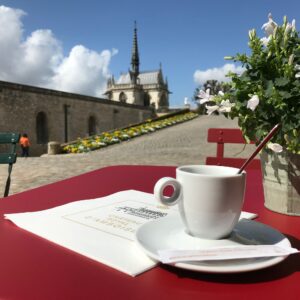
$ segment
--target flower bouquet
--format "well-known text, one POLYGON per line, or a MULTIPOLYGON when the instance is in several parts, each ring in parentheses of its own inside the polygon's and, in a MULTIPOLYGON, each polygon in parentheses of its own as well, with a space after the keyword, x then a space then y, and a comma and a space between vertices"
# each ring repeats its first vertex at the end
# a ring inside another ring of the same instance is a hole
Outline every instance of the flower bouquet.
POLYGON ((276 124, 280 123, 281 127, 280 131, 273 139, 273 143, 269 143, 267 146, 278 153, 284 149, 300 155, 300 39, 296 30, 294 19, 290 24, 285 17, 282 26, 277 25, 273 20, 271 14, 269 14, 269 21, 262 26, 267 36, 259 39, 254 29, 249 31, 249 47, 251 51, 249 55, 243 54, 238 54, 226 58, 241 63, 244 69, 242 74, 229 73, 228 76, 231 77, 231 90, 225 94, 221 92, 216 96, 209 95, 209 90, 200 92, 198 96, 200 99, 200 105, 213 100, 215 105, 206 106, 208 115, 215 111, 223 112, 227 117, 236 118, 246 140, 259 142, 276 124))

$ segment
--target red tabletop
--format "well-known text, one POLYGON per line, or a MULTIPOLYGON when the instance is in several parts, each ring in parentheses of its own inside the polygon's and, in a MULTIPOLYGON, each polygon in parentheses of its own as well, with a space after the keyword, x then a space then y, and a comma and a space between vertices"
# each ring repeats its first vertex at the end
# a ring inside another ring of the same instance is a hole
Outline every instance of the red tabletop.
MULTIPOLYGON (((300 299, 300 255, 291 255, 286 260, 279 264, 263 270, 237 274, 209 274, 184 270, 165 265, 161 265, 136 277, 129 276, 41 238, 19 228, 9 221, 3 219, 3 213, 11 213, 41 210, 78 200, 105 196, 122 190, 133 189, 152 193, 155 182, 163 176, 175 176, 175 167, 141 166, 115 166, 101 169, 2 199, 0 206, 1 215, 0 226, 0 299, 105 299, 207 299, 300 299)), ((246 196, 244 210, 260 214, 258 221, 269 225, 285 234, 290 239, 292 246, 300 249, 300 217, 294 217, 278 214, 265 209, 263 205, 263 194, 261 182, 261 174, 257 171, 251 169, 248 173, 246 196)))

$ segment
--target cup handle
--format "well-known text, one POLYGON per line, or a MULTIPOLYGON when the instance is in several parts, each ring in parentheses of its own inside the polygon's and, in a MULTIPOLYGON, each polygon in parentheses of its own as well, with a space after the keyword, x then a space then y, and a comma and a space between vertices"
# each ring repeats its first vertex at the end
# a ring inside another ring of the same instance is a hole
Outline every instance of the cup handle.
POLYGON ((157 182, 154 187, 154 195, 155 199, 164 205, 170 206, 175 205, 178 201, 180 197, 181 191, 181 185, 176 179, 169 177, 164 177, 157 181, 157 182), (175 189, 171 197, 166 197, 163 195, 163 191, 167 186, 171 186, 175 189))

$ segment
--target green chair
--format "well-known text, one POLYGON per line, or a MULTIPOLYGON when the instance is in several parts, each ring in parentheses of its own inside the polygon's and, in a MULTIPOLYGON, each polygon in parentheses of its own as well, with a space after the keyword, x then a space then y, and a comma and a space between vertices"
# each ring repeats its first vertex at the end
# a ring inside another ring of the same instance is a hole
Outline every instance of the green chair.
POLYGON ((17 156, 16 151, 16 146, 19 141, 20 138, 20 134, 16 133, 0 133, 0 144, 10 144, 11 151, 7 153, 0 153, 0 164, 8 164, 8 176, 6 182, 4 194, 4 198, 8 196, 10 187, 11 179, 12 166, 16 161, 17 156))

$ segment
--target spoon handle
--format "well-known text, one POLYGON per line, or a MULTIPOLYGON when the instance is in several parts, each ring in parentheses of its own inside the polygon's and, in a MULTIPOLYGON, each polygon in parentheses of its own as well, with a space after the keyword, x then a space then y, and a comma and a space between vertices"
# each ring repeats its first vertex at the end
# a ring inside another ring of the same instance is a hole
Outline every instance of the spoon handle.
POLYGON ((241 174, 242 172, 246 167, 253 159, 266 144, 274 135, 278 130, 280 128, 280 124, 276 124, 269 133, 261 142, 257 147, 255 151, 253 153, 245 162, 239 170, 237 174, 241 174))

